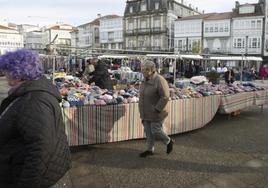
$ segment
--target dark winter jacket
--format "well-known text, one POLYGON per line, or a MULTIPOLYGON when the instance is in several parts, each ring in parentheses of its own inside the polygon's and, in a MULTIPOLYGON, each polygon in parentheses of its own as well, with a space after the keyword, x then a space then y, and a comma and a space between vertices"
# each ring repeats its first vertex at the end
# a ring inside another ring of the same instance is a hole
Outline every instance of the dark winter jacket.
POLYGON ((70 168, 71 164, 70 157, 70 153, 65 133, 61 110, 59 104, 61 97, 54 85, 44 77, 34 81, 28 81, 22 84, 3 101, 0 107, 0 188, 47 188, 56 183, 70 168))
POLYGON ((169 87, 167 82, 162 76, 157 73, 154 73, 154 74, 150 80, 142 82, 140 89, 139 106, 140 116, 142 120, 153 121, 161 121, 165 119, 167 117, 168 113, 167 108, 167 104, 169 100, 170 95, 169 91, 169 87))
POLYGON ((105 63, 99 61, 97 65, 95 66, 95 70, 92 74, 93 76, 91 80, 89 80, 89 83, 95 82, 95 86, 96 85, 102 89, 106 89, 111 90, 113 89, 112 84, 112 83, 107 67, 105 63))

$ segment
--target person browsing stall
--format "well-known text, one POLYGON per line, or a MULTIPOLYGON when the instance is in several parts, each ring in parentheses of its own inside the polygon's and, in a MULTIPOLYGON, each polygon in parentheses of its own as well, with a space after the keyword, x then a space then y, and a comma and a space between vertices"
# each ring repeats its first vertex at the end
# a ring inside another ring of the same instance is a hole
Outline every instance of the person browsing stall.
POLYGON ((170 97, 169 88, 167 81, 160 75, 156 72, 156 68, 154 62, 146 60, 143 64, 141 68, 144 78, 144 80, 141 85, 140 88, 139 107, 140 115, 146 136, 147 150, 139 154, 140 157, 146 157, 154 154, 155 139, 158 138, 166 145, 166 152, 167 154, 171 153, 173 149, 173 145, 174 141, 163 131, 163 126, 164 120, 168 114, 166 107, 170 97))
POLYGON ((6 53, 0 57, 0 71, 4 71, 8 84, 11 88, 8 93, 8 95, 2 102, 0 108, 0 188, 48 188, 52 186, 56 188, 66 186, 71 187, 72 185, 68 172, 71 167, 70 153, 66 135, 64 130, 64 126, 61 109, 59 104, 61 101, 61 95, 51 81, 42 75, 44 71, 39 63, 39 55, 30 50, 26 49, 21 49, 16 51, 6 53))
POLYGON ((85 67, 85 70, 83 74, 83 80, 84 82, 88 82, 92 76, 92 74, 95 70, 94 66, 89 58, 86 62, 87 63, 85 67))
POLYGON ((229 67, 228 69, 224 74, 224 76, 226 84, 232 84, 235 80, 235 74, 233 70, 231 70, 233 69, 229 67))
POLYGON ((90 78, 88 83, 90 84, 94 82, 95 84, 96 85, 102 89, 104 89, 113 90, 112 83, 109 72, 108 71, 107 65, 103 62, 99 60, 96 58, 95 58, 91 61, 93 65, 95 70, 91 73, 89 74, 92 75, 92 78, 90 78))

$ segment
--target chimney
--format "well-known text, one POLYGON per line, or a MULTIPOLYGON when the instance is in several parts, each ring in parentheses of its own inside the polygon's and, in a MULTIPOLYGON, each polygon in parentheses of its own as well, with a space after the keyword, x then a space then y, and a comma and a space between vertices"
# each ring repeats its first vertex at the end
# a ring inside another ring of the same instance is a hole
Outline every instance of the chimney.
POLYGON ((184 0, 181 0, 181 4, 184 4, 184 0))
POLYGON ((96 17, 101 18, 101 14, 100 13, 96 15, 98 16, 96 17))
POLYGON ((203 9, 202 14, 205 14, 205 11, 203 9))
POLYGON ((192 8, 190 3, 189 6, 191 8, 192 8))

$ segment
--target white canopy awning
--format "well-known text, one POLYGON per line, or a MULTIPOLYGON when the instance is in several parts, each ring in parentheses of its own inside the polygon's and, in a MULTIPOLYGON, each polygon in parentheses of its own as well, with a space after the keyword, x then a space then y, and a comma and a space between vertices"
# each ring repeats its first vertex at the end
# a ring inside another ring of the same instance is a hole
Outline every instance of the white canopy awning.
POLYGON ((264 60, 260 57, 248 56, 241 57, 243 56, 220 56, 216 57, 210 57, 211 60, 220 60, 235 61, 240 61, 244 60, 251 61, 262 61, 264 60))
POLYGON ((172 59, 176 58, 180 58, 180 56, 179 55, 169 54, 149 54, 145 55, 148 57, 159 58, 168 58, 172 59))
POLYGON ((167 58, 172 59, 176 58, 185 59, 202 59, 204 58, 200 55, 196 55, 184 54, 176 54, 178 55, 172 54, 148 54, 145 56, 149 57, 162 58, 167 58))
POLYGON ((106 58, 109 59, 107 58, 114 59, 125 59, 130 58, 128 56, 120 55, 102 55, 97 57, 100 59, 104 59, 106 58))
POLYGON ((183 55, 185 54, 180 54, 181 58, 184 59, 202 59, 204 58, 200 55, 191 55, 187 54, 183 55))

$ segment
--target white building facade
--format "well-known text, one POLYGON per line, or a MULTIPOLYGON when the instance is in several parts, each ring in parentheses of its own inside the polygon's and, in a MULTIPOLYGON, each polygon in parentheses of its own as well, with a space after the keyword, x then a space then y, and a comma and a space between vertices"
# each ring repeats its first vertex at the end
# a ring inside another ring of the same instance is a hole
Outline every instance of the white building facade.
POLYGON ((264 16, 260 6, 259 4, 247 4, 243 5, 237 5, 236 10, 233 15, 232 22, 232 49, 231 49, 233 54, 245 54, 258 55, 262 55, 263 50, 262 46, 263 40, 263 20, 264 16))
POLYGON ((182 17, 200 14, 199 10, 194 8, 190 5, 186 5, 183 0, 180 1, 176 0, 144 0, 138 1, 132 0, 128 0, 125 8, 124 19, 124 47, 129 50, 150 51, 174 51, 174 22, 178 17, 182 17))
POLYGON ((98 18, 93 21, 89 23, 83 24, 77 27, 78 31, 77 36, 78 37, 77 48, 99 48, 100 46, 99 28, 100 24, 100 18, 98 18))
POLYGON ((232 12, 218 13, 205 14, 197 16, 192 16, 178 19, 175 23, 175 51, 184 51, 193 52, 194 43, 201 41, 202 50, 204 53, 217 54, 225 54, 240 55, 242 54, 259 56, 266 55, 263 52, 263 38, 268 36, 267 28, 265 28, 265 36, 263 35, 264 25, 264 14, 261 7, 261 4, 245 4, 241 5, 237 2, 235 7, 232 12))
POLYGON ((44 40, 47 41, 46 45, 49 44, 53 43, 55 48, 56 48, 57 53, 61 55, 67 55, 70 53, 71 49, 71 32, 75 30, 76 30, 76 28, 70 25, 66 24, 57 24, 50 26, 46 27, 44 36, 45 36, 48 38, 44 40))
POLYGON ((10 27, 2 26, 0 24, 0 55, 1 55, 7 52, 16 50, 17 49, 23 48, 23 35, 18 32, 17 30, 9 28, 10 27))
POLYGON ((100 42, 101 48, 112 49, 122 49, 123 47, 123 17, 117 16, 118 15, 114 15, 109 17, 104 17, 100 19, 100 25, 99 29, 100 35, 100 42))
POLYGON ((49 42, 48 37, 48 33, 41 30, 36 30, 38 31, 31 31, 24 34, 24 47, 37 51, 40 53, 45 53, 44 48, 45 50, 46 46, 49 42))
POLYGON ((231 24, 232 12, 227 12, 225 13, 216 13, 204 19, 203 30, 203 48, 209 50, 206 50, 210 53, 228 54, 231 53, 231 24))
POLYGON ((192 16, 176 20, 174 24, 175 25, 174 34, 174 50, 175 52, 179 52, 188 53, 186 52, 192 53, 193 51, 196 53, 202 49, 202 38, 203 30, 202 32, 203 22, 203 18, 209 15, 195 15, 197 16, 192 16))

